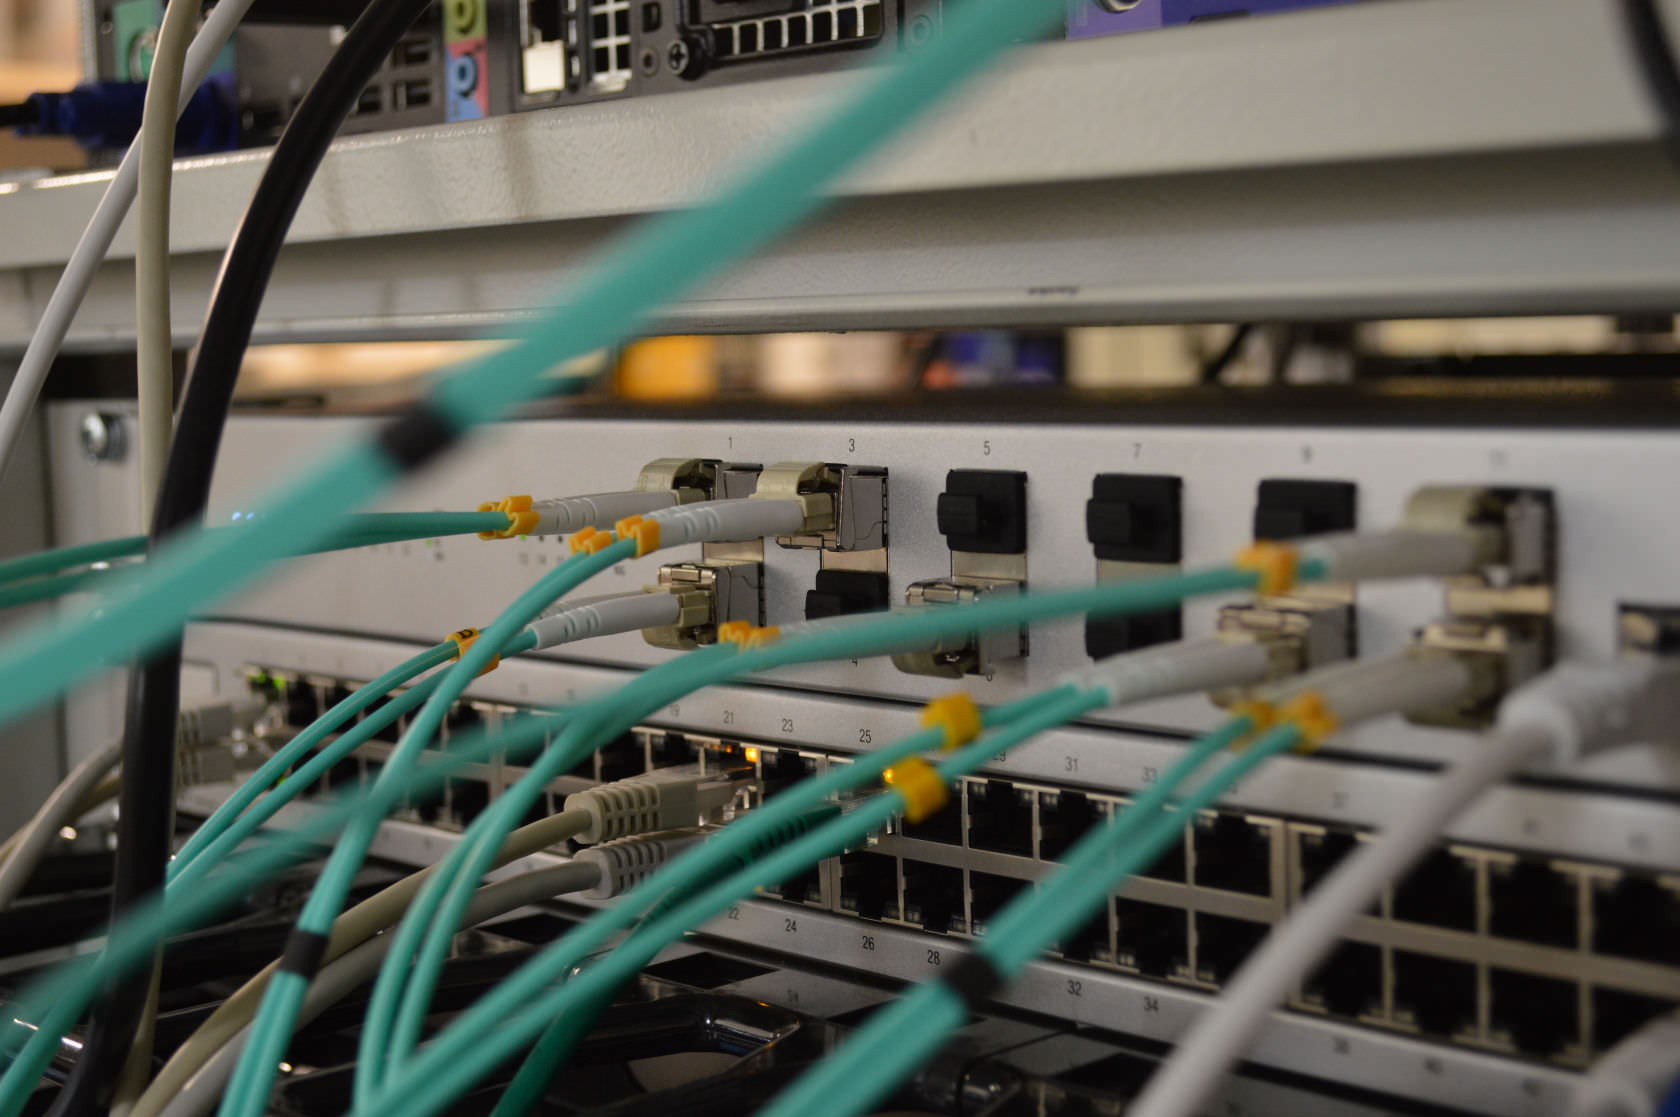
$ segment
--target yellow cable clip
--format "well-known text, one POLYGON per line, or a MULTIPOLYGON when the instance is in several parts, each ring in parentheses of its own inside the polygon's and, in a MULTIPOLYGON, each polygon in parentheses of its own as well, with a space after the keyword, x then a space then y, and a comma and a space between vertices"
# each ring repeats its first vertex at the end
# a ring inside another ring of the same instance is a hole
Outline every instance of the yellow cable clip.
POLYGON ((1257 592, 1263 595, 1285 594, 1295 585, 1299 564, 1299 555, 1294 547, 1283 543, 1259 541, 1243 549, 1233 558, 1233 565, 1240 569, 1256 571, 1259 575, 1257 592))
POLYGON ((884 783, 898 791, 904 800, 904 819, 913 824, 918 824, 942 809, 950 800, 949 790, 934 767, 920 757, 912 757, 884 770, 883 777, 884 783))
POLYGON ((1272 728, 1278 723, 1278 710, 1273 704, 1259 699, 1250 698, 1239 700, 1230 704, 1229 711, 1234 717, 1247 718, 1250 724, 1249 731, 1232 743, 1231 748, 1236 751, 1244 749, 1254 738, 1272 728))
POLYGON ((1299 730, 1301 739, 1295 750, 1301 752, 1312 752, 1339 729, 1340 721, 1319 691, 1306 691, 1285 703, 1277 712, 1280 723, 1292 724, 1299 730))
MULTIPOLYGON (((477 641, 481 634, 479 629, 472 627, 467 627, 450 634, 447 638, 456 645, 455 660, 461 659, 472 645, 477 641)), ((478 673, 481 676, 496 668, 500 662, 499 653, 478 673)))
POLYGON ((920 718, 920 725, 925 728, 938 728, 943 731, 944 739, 940 746, 943 751, 951 751, 977 738, 982 730, 982 717, 979 708, 967 694, 959 691, 932 700, 925 705, 920 718))
POLYGON ((612 531, 602 531, 590 526, 573 533, 567 541, 571 553, 576 554, 581 552, 598 553, 617 542, 617 538, 612 531))
POLYGON ((739 620, 725 622, 717 626, 717 638, 720 643, 730 643, 743 644, 746 638, 751 632, 754 627, 750 622, 739 620))
POLYGON ((660 547, 660 526, 658 521, 646 519, 639 515, 632 515, 619 520, 614 527, 619 538, 634 538, 637 544, 636 557, 642 557, 655 551, 660 547))
POLYGON ((777 641, 781 634, 778 626, 753 626, 739 641, 743 651, 768 645, 777 641))
POLYGON ((479 505, 478 512, 501 511, 509 517, 509 525, 505 529, 479 532, 478 537, 485 540, 506 539, 528 534, 536 527, 540 518, 538 513, 532 510, 532 497, 528 495, 510 495, 497 502, 487 502, 479 505))

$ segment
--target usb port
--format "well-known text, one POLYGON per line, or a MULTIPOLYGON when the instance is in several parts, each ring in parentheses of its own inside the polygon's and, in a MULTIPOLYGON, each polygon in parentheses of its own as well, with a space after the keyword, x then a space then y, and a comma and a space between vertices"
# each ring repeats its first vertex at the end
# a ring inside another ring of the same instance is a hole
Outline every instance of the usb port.
POLYGON ((399 110, 420 108, 430 105, 432 100, 431 82, 425 78, 397 83, 394 87, 395 108, 399 110))
POLYGON ((432 59, 432 44, 428 38, 411 38, 401 41, 393 51, 392 61, 395 66, 417 66, 429 64, 432 59))

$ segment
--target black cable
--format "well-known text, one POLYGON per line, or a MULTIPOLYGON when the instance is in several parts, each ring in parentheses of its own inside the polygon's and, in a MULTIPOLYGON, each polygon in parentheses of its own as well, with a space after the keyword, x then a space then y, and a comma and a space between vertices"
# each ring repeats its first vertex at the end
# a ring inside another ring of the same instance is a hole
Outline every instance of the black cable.
POLYGON ((0 104, 0 127, 16 127, 32 125, 38 122, 40 117, 39 108, 32 100, 13 104, 0 104))
POLYGON ((1665 123, 1665 143, 1671 159, 1680 167, 1680 75, 1670 38, 1654 0, 1623 0, 1622 7, 1625 21, 1644 82, 1665 123))
POLYGON ((1254 329, 1254 323, 1240 323, 1225 346, 1213 357, 1204 364, 1201 370, 1201 384, 1212 385, 1219 383, 1223 374, 1235 361, 1254 329))
MULTIPOLYGON (((280 137, 223 260, 180 406, 150 530, 151 547, 202 519, 221 438, 241 364, 253 332, 260 303, 287 232, 309 184, 335 134, 396 44, 433 0, 374 0, 360 15, 300 103, 280 137)), ((113 919, 163 886, 171 839, 174 790, 173 755, 181 654, 180 639, 133 668, 129 683, 112 907, 113 919)), ((106 1111, 145 1005, 150 976, 144 972, 109 989, 95 1009, 86 1044, 70 1081, 56 1100, 48 1117, 80 1117, 106 1111)))

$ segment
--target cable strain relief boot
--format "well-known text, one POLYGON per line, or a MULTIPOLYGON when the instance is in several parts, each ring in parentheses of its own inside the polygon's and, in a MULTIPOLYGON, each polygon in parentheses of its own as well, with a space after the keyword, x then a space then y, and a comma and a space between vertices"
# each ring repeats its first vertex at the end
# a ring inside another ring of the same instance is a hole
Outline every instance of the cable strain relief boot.
POLYGON ((600 869, 600 880, 593 889, 580 895, 593 899, 610 899, 624 894, 644 881, 667 862, 699 841, 701 837, 697 831, 677 831, 663 834, 625 838, 593 846, 577 853, 574 860, 595 865, 600 869))

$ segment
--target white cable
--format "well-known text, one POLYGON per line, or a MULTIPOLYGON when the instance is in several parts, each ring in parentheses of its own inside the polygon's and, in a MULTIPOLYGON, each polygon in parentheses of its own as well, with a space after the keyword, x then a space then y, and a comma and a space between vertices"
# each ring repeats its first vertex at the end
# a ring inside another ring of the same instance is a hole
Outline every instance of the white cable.
MULTIPOLYGON (((586 862, 576 861, 569 864, 533 871, 479 888, 471 901, 461 925, 467 927, 558 895, 583 891, 598 883, 598 868, 586 862)), ((395 937, 385 933, 372 938, 324 966, 310 983, 296 1025, 300 1029, 376 975, 395 937)), ((249 1024, 219 1048, 163 1106, 160 1117, 203 1117, 216 1106, 250 1034, 249 1024)))
POLYGON ((1348 923, 1369 906, 1388 882, 1398 878, 1437 841, 1450 822, 1485 790, 1518 769, 1542 766, 1635 739, 1672 737, 1677 703, 1674 666, 1645 661, 1556 669, 1509 696, 1502 706, 1498 729, 1477 741, 1395 825, 1335 868, 1285 922, 1275 927, 1214 1004, 1206 1010, 1128 1112, 1129 1117, 1186 1117, 1198 1111, 1268 1017, 1333 946, 1348 923))
POLYGON ((600 878, 595 887, 583 895, 591 899, 609 899, 622 895, 652 875, 655 870, 702 840, 703 836, 698 830, 685 831, 624 838, 588 847, 575 854, 575 861, 594 865, 599 869, 600 878))
POLYGON ((699 502, 668 508, 654 513, 646 518, 658 522, 660 534, 659 546, 665 548, 690 543, 747 541, 796 533, 804 529, 805 509, 800 501, 789 499, 740 498, 699 502))
POLYGON ((1472 573, 1484 566, 1483 536, 1473 531, 1433 532, 1399 529, 1394 531, 1335 534, 1303 540, 1296 546, 1300 560, 1324 563, 1326 580, 1337 581, 1449 576, 1472 573))
MULTIPOLYGON (((245 1028, 255 1016, 269 981, 278 970, 278 960, 271 962, 226 998, 171 1055, 134 1107, 131 1117, 157 1117, 211 1056, 245 1028)), ((341 914, 333 923, 323 960, 330 963, 371 938, 389 938, 380 934, 399 921, 436 867, 429 866, 397 881, 341 914)), ((562 813, 548 816, 511 832, 497 852, 493 869, 571 838, 585 821, 581 816, 562 813)), ((591 887, 594 877, 578 887, 591 887)))
POLYGON ((636 515, 646 515, 675 506, 679 495, 669 490, 613 492, 534 501, 530 510, 539 514, 535 526, 525 534, 539 536, 568 534, 588 527, 609 528, 625 517, 636 515))
POLYGON ((1651 1021, 1618 1044, 1597 1062, 1575 1090, 1569 1111, 1570 1117, 1653 1117, 1680 1080, 1680 1012, 1674 1012, 1651 1021))
POLYGON ((554 606, 526 629, 538 638, 534 650, 541 650, 594 637, 641 630, 650 627, 677 624, 682 604, 676 594, 656 590, 604 596, 554 606))
POLYGON ((0 913, 8 909, 27 883, 62 827, 73 820, 83 800, 121 760, 121 742, 114 742, 80 762, 57 786, 38 810, 19 832, 0 870, 0 913))
POLYGON ((679 769, 661 769, 590 788, 566 796, 563 812, 587 815, 588 822, 573 838, 580 844, 594 844, 619 838, 691 827, 710 820, 735 797, 736 786, 727 778, 679 769))
POLYGON ((163 476, 172 432, 173 383, 170 281, 170 204, 177 115, 182 98, 183 66, 200 10, 199 0, 169 0, 156 40, 152 64, 147 81, 138 143, 140 147, 135 267, 139 493, 141 524, 151 523, 153 505, 163 476))
POLYGON ((1107 696, 1109 706, 1123 706, 1153 698, 1253 684, 1266 679, 1275 668, 1268 650, 1260 641, 1228 641, 1216 637, 1159 645, 1111 656, 1066 676, 1063 681, 1087 689, 1101 689, 1107 696))
MULTIPOLYGON (((0 413, 0 477, 3 477, 40 390, 66 336, 71 323, 137 192, 140 143, 138 137, 127 151, 70 256, 20 362, 0 413)), ((254 0, 221 0, 211 11, 186 54, 178 112, 207 77, 218 55, 254 0)))
POLYGON ((1339 662, 1256 690, 1253 697, 1276 707, 1305 692, 1316 692, 1342 723, 1351 724, 1385 713, 1402 713, 1452 702, 1464 695, 1472 683, 1472 673, 1466 661, 1450 655, 1407 652, 1386 659, 1339 662))

